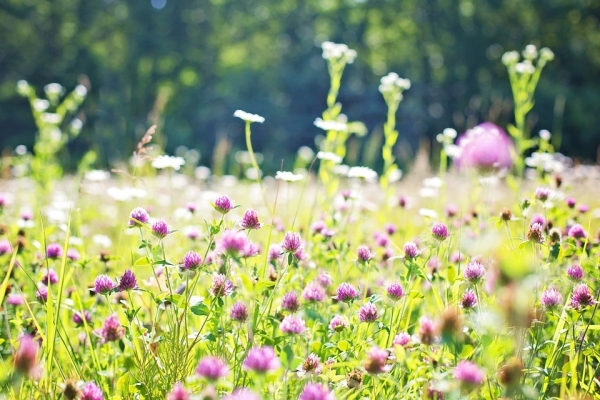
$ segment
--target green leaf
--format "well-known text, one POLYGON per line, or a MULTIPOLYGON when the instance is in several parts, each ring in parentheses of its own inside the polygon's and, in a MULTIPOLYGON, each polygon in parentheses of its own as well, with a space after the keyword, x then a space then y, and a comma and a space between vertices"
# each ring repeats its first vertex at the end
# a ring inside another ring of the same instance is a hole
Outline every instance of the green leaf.
POLYGON ((135 261, 133 265, 135 267, 143 267, 151 265, 151 261, 148 257, 144 256, 135 261))
POLYGON ((350 344, 349 342, 345 340, 340 340, 337 345, 338 349, 342 351, 346 351, 350 348, 350 344))
POLYGON ((288 344, 283 348, 282 359, 283 364, 289 367, 291 364, 294 358, 294 352, 290 345, 288 344))
POLYGON ((211 313, 208 306, 201 302, 200 303, 193 305, 190 309, 193 314, 199 316, 207 316, 211 313))

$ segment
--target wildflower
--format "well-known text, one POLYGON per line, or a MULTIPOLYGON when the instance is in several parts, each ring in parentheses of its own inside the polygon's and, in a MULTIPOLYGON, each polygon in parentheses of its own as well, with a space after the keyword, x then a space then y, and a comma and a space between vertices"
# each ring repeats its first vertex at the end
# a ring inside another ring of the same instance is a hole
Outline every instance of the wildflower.
POLYGON ((574 208, 576 204, 576 200, 574 198, 570 197, 568 197, 565 201, 566 205, 570 208, 572 209, 574 208))
POLYGON ((7 206, 8 202, 7 198, 6 197, 3 193, 0 193, 0 211, 7 206))
POLYGON ((339 301, 346 302, 350 302, 354 300, 358 296, 358 292, 356 290, 351 284, 345 282, 341 284, 340 284, 337 289, 337 295, 336 299, 339 301))
POLYGON ((260 247, 256 244, 252 242, 249 240, 247 240, 246 245, 243 251, 242 252, 242 257, 249 258, 247 257, 252 257, 258 255, 260 252, 260 247))
POLYGON ((325 290, 322 286, 315 282, 310 282, 312 283, 307 284, 302 293, 303 298, 310 302, 319 302, 324 300, 326 296, 325 290))
POLYGON ((511 357, 500 369, 498 373, 498 381, 503 385, 509 387, 513 387, 518 385, 521 379, 523 373, 524 365, 521 359, 515 357, 511 357))
POLYGON ((546 225, 546 221, 543 215, 539 214, 534 214, 531 219, 530 224, 531 225, 535 223, 537 223, 541 225, 542 227, 546 225))
POLYGON ((81 391, 81 395, 80 400, 102 400, 104 399, 102 390, 94 383, 92 382, 88 382, 82 389, 81 391))
POLYGON ((39 286, 36 292, 36 296, 37 300, 41 303, 46 303, 48 296, 48 291, 47 287, 43 286, 39 286))
POLYGON ((361 385, 363 380, 361 371, 357 369, 354 369, 354 370, 349 373, 348 373, 346 381, 348 388, 353 389, 357 388, 361 385))
POLYGON ((299 397, 299 400, 334 400, 335 397, 329 390, 326 386, 316 383, 308 383, 304 388, 299 397))
POLYGON ((247 388, 239 388, 235 390, 234 391, 231 395, 223 397, 223 399, 221 400, 261 400, 262 398, 257 394, 251 390, 247 388))
POLYGON ((387 361, 389 354, 389 352, 376 346, 374 346, 369 350, 367 359, 364 364, 365 369, 368 373, 373 374, 385 373, 388 372, 392 369, 392 365, 387 365, 387 361))
POLYGON ((581 283, 574 287, 571 299, 571 306, 576 309, 580 309, 589 306, 594 305, 596 302, 593 297, 588 287, 585 283, 581 283))
POLYGON ((429 318, 425 316, 422 316, 419 321, 420 325, 419 331, 419 335, 422 343, 428 345, 432 344, 435 340, 435 333, 436 329, 433 321, 429 318))
POLYGON ((67 258, 68 258, 73 261, 78 261, 81 257, 79 253, 76 249, 68 249, 67 254, 67 258))
POLYGON ((375 321, 380 316, 376 307, 373 303, 368 302, 362 306, 359 310, 359 320, 362 322, 371 323, 375 321))
POLYGON ((339 332, 349 326, 348 321, 346 317, 337 315, 331 319, 329 326, 329 329, 335 331, 339 332))
POLYGON ((445 397, 443 392, 435 388, 431 382, 430 385, 427 389, 427 395, 426 399, 431 400, 445 400, 445 397))
POLYGON ((148 212, 144 209, 140 207, 137 207, 132 210, 130 214, 130 218, 129 223, 130 226, 139 226, 142 224, 147 224, 149 220, 149 216, 148 212))
POLYGON ((400 283, 394 282, 388 285, 386 290, 388 297, 394 301, 398 301, 399 300, 405 295, 403 287, 399 284, 400 283))
POLYGON ((300 174, 294 174, 293 172, 285 171, 277 171, 276 176, 275 174, 275 179, 282 180, 288 182, 295 182, 299 181, 303 179, 303 176, 300 174))
POLYGON ((533 243, 543 244, 545 241, 542 225, 538 223, 534 223, 530 225, 529 230, 527 233, 527 240, 533 243))
POLYGON ((299 310, 299 303, 297 295, 295 292, 287 292, 283 297, 282 304, 282 308, 293 313, 299 310))
MULTIPOLYGON (((330 152, 319 151, 317 154, 317 158, 321 160, 328 161, 329 161, 335 164, 340 164, 342 161, 342 157, 339 156, 334 153, 330 152)), ((321 127, 317 125, 317 121, 315 121, 315 125, 320 128, 322 128, 321 127)), ((341 130, 345 130, 346 126, 341 130)), ((331 130, 329 129, 323 129, 326 130, 331 130)), ((326 122, 330 122, 332 121, 328 121, 326 122)), ((325 121, 320 120, 323 122, 325 121)), ((335 130, 337 129, 332 129, 335 130)))
POLYGON ((72 400, 79 399, 81 395, 81 393, 79 389, 75 380, 70 379, 65 382, 63 391, 62 392, 63 396, 68 400, 72 400))
POLYGON ((382 77, 380 81, 379 90, 382 94, 389 93, 401 92, 410 88, 411 84, 410 80, 406 79, 400 78, 397 73, 391 72, 386 76, 382 77))
POLYGON ((23 374, 29 375, 34 372, 38 364, 37 357, 39 349, 39 346, 32 336, 26 334, 20 337, 19 344, 14 357, 14 366, 15 370, 23 374))
POLYGON ((125 333, 125 329, 121 325, 118 316, 115 314, 110 314, 105 320, 102 328, 100 332, 103 342, 106 343, 112 341, 117 341, 121 339, 125 333))
POLYGON ((255 123, 253 122, 263 123, 265 120, 265 118, 256 114, 253 114, 245 112, 241 110, 236 110, 233 115, 236 117, 241 119, 248 123, 255 123))
POLYGON ((303 334, 306 330, 305 321, 298 317, 292 315, 288 315, 282 320, 280 324, 280 328, 283 333, 290 334, 303 334))
POLYGON ((213 205, 212 203, 214 209, 218 212, 224 215, 231 211, 233 208, 233 206, 229 197, 225 195, 221 195, 223 196, 219 196, 215 201, 213 205))
POLYGON ((166 155, 160 155, 155 158, 152 162, 152 167, 159 169, 173 168, 175 170, 179 171, 181 167, 185 164, 185 160, 181 157, 177 157, 166 155))
POLYGON ((266 346, 259 348, 255 347, 251 349, 243 363, 243 369, 247 371, 250 370, 260 373, 265 373, 271 370, 275 370, 279 369, 281 364, 272 347, 266 346))
POLYGON ((45 285, 47 286, 51 284, 55 284, 58 283, 58 275, 54 269, 51 268, 46 271, 42 277, 41 282, 45 285))
MULTIPOLYGON (((336 121, 330 120, 325 121, 320 118, 316 118, 314 122, 313 122, 315 126, 323 130, 328 131, 347 132, 347 124, 343 122, 336 121)), ((334 160, 338 160, 338 158, 331 157, 331 160, 335 162, 334 160)), ((339 158, 339 162, 336 162, 336 164, 340 164, 343 159, 339 158)))
POLYGON ((211 381, 216 381, 221 378, 226 377, 229 373, 229 368, 226 363, 219 358, 211 356, 207 356, 201 359, 196 369, 196 373, 200 376, 205 378, 211 381))
POLYGON ((302 244, 301 238, 299 234, 294 232, 288 231, 285 235, 284 239, 281 245, 282 249, 287 252, 293 253, 297 251, 301 248, 302 244))
POLYGON ((218 274, 213 277, 212 284, 210 291, 211 294, 216 297, 229 296, 233 293, 234 289, 234 285, 224 274, 218 274))
POLYGON ((234 303, 231 310, 230 316, 232 320, 239 322, 244 322, 246 321, 248 317, 248 313, 246 305, 244 303, 238 301, 238 302, 234 303))
POLYGON ((191 226, 189 226, 184 228, 183 232, 185 236, 192 240, 195 240, 199 238, 200 236, 200 232, 198 228, 191 226))
POLYGON ((462 308, 466 309, 470 309, 476 307, 477 305, 477 299, 476 295, 473 290, 469 289, 467 289, 462 296, 460 300, 460 304, 462 308))
POLYGON ((582 204, 578 206, 577 209, 581 214, 584 214, 588 212, 590 207, 585 204, 582 204))
POLYGON ((409 334, 405 332, 402 332, 394 336, 393 343, 396 346, 403 346, 403 347, 410 343, 410 339, 411 339, 409 334))
POLYGON ((501 212, 500 217, 502 220, 506 222, 512 220, 513 216, 511 210, 507 208, 504 208, 501 212))
POLYGON ((10 305, 14 306, 18 306, 24 304, 24 299, 23 295, 19 294, 12 293, 7 296, 7 303, 10 305))
POLYGON ((583 277, 583 270, 580 265, 574 264, 568 268, 567 273, 568 277, 572 280, 576 282, 581 281, 583 277))
POLYGON ((184 255, 182 268, 185 270, 193 270, 200 266, 202 263, 202 259, 200 255, 196 252, 192 250, 190 250, 184 255))
POLYGON ((535 193, 535 197, 536 199, 542 201, 540 202, 544 202, 548 200, 551 194, 551 192, 549 188, 544 187, 540 187, 536 189, 535 193))
POLYGON ((52 243, 47 246, 46 253, 48 258, 52 259, 56 259, 62 257, 63 253, 62 247, 58 244, 56 243, 52 243))
POLYGON ((252 209, 247 209, 244 214, 242 220, 240 224, 241 225, 243 229, 260 229, 262 225, 259 221, 258 216, 256 211, 252 209))
POLYGON ((83 311, 83 317, 81 312, 76 312, 73 316, 73 322, 78 326, 82 326, 84 323, 84 319, 87 324, 90 324, 92 320, 91 317, 90 313, 86 310, 83 311))
POLYGON ((329 274, 325 271, 321 271, 317 277, 316 280, 320 285, 324 287, 328 287, 330 286, 332 282, 332 278, 330 274, 329 274))
POLYGON ((170 232, 170 231, 167 224, 164 220, 158 220, 153 223, 151 228, 153 233, 157 238, 162 239, 166 237, 170 232))
POLYGON ((247 247, 248 243, 247 235, 241 231, 237 231, 230 229, 224 231, 221 237, 216 246, 217 252, 231 256, 236 257, 242 256, 247 247))
POLYGON ((582 225, 578 224, 575 224, 569 228, 568 232, 568 236, 579 240, 584 239, 587 237, 587 233, 584 229, 582 225))
POLYGON ((169 392, 167 396, 167 400, 187 400, 191 399, 189 394, 181 382, 177 382, 173 387, 171 391, 172 392, 169 392))
POLYGON ((388 246, 390 241, 389 240, 388 236, 382 233, 378 232, 377 231, 374 235, 374 239, 375 239, 377 245, 381 247, 385 247, 388 246))
POLYGON ((502 169, 511 167, 513 162, 511 154, 514 151, 512 142, 504 130, 497 126, 489 122, 485 122, 467 131, 457 139, 456 145, 460 148, 460 156, 454 159, 455 165, 460 168, 475 168, 484 171, 502 169))
POLYGON ((268 257, 269 261, 272 261, 280 259, 283 252, 283 251, 282 247, 278 244, 272 244, 269 248, 268 257))
POLYGON ((404 248, 405 257, 406 259, 411 260, 415 259, 419 254, 419 251, 417 245, 413 242, 405 242, 403 250, 404 248))
POLYGON ((356 166, 350 168, 347 173, 347 178, 357 178, 362 179, 366 181, 375 181, 378 175, 375 171, 367 167, 356 166))
POLYGON ((0 256, 7 254, 9 254, 12 252, 10 242, 7 240, 0 240, 0 256))
POLYGON ((115 288, 115 284, 114 281, 107 276, 105 275, 98 275, 98 276, 94 282, 94 291, 98 294, 108 294, 115 288))
POLYGON ((120 291, 125 291, 132 290, 137 288, 137 280, 135 275, 132 270, 129 269, 128 268, 120 279, 119 278, 117 290, 120 291))
POLYGON ((328 41, 324 41, 321 46, 323 51, 322 55, 324 59, 329 60, 342 60, 349 64, 353 63, 353 62, 357 55, 356 51, 348 48, 348 46, 344 44, 339 44, 328 41))
POLYGON ((369 261, 373 258, 373 254, 370 250, 368 246, 364 245, 358 247, 357 252, 358 261, 363 264, 367 263, 369 261))
POLYGON ((562 296, 558 290, 554 288, 549 289, 544 291, 541 298, 541 304, 544 308, 549 309, 554 309, 562 304, 562 296))
POLYGON ((448 229, 446 225, 442 223, 438 222, 433 225, 433 226, 431 230, 433 237, 439 241, 444 241, 449 235, 448 229))
POLYGON ((486 273, 485 269, 481 263, 477 261, 472 261, 466 265, 464 272, 464 278, 471 283, 474 284, 480 283, 486 273))
POLYGON ((454 371, 454 378, 461 382, 462 385, 467 388, 472 388, 480 385, 484 382, 485 375, 483 370, 475 364, 469 361, 463 360, 456 367, 454 371))

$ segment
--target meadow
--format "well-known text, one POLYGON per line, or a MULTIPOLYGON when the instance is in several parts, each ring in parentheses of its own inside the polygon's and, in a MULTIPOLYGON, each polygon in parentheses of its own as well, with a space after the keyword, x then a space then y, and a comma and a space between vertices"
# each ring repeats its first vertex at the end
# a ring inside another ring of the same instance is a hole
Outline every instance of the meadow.
POLYGON ((528 46, 522 53, 510 52, 504 56, 515 98, 515 124, 504 129, 487 121, 460 135, 451 128, 439 134, 441 149, 439 169, 415 169, 404 177, 396 165, 393 150, 397 137, 395 114, 411 82, 392 73, 382 79, 380 89, 388 107, 380 173, 367 167, 343 165, 347 136, 363 133, 359 123, 347 121, 337 100, 342 73, 357 54, 343 45, 324 42, 323 57, 328 61, 331 83, 326 110, 314 123, 325 132, 318 154, 299 153, 295 170, 262 177, 252 145, 252 125, 269 122, 257 115, 236 110, 247 141, 248 179, 213 175, 205 168, 186 172, 182 158, 152 152, 153 127, 142 138, 130 164, 114 171, 91 170, 85 161, 77 175, 62 176, 58 151, 78 129, 65 119, 85 97, 82 89, 63 98, 63 92, 41 104, 29 84, 21 82, 18 90, 30 99, 40 130, 35 152, 15 157, 13 169, 26 171, 17 177, 0 182, 0 307, 0 397, 8 399, 382 399, 600 399, 600 318, 597 313, 599 280, 598 167, 578 165, 552 148, 550 131, 531 136, 526 123, 542 68, 553 57, 551 51, 528 46))

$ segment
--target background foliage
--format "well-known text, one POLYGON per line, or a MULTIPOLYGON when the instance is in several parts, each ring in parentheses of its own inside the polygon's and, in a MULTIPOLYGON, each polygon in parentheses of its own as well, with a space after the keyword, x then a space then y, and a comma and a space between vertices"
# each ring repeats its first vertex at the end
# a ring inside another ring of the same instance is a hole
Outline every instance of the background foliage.
POLYGON ((385 104, 377 88, 380 77, 393 70, 413 82, 399 110, 398 127, 401 136, 395 150, 402 163, 414 155, 420 138, 432 138, 445 127, 455 127, 459 132, 486 119, 505 125, 512 120, 511 90, 500 57, 507 50, 521 50, 527 43, 550 47, 557 55, 543 73, 531 122, 533 130, 550 129, 566 154, 594 161, 600 140, 597 130, 598 101, 600 62, 600 0, 307 0, 300 2, 289 0, 217 0, 163 1, 3 0, 0 9, 0 149, 10 149, 22 143, 32 148, 35 126, 27 100, 15 94, 16 81, 24 78, 37 87, 40 95, 44 84, 58 81, 70 90, 79 82, 91 87, 80 114, 85 120, 84 131, 61 158, 72 164, 91 147, 98 151, 100 167, 128 158, 149 124, 159 123, 159 140, 170 154, 181 144, 201 151, 201 163, 211 166, 215 153, 232 154, 243 142, 243 126, 231 115, 238 108, 267 117, 265 125, 255 127, 255 148, 264 153, 266 169, 277 169, 283 157, 288 168, 292 165, 294 151, 301 145, 313 146, 319 131, 312 123, 324 110, 329 79, 319 45, 324 39, 345 43, 359 52, 357 61, 346 69, 339 98, 349 119, 366 122, 371 134, 363 138, 352 138, 348 144, 347 162, 375 166, 381 164, 379 147, 383 139, 385 104))

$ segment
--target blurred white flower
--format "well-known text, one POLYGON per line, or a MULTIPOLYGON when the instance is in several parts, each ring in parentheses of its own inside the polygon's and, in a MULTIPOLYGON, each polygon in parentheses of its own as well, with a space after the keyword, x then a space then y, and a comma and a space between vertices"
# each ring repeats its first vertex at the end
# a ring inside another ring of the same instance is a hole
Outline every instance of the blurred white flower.
POLYGON ((110 172, 102 170, 92 170, 85 173, 84 178, 85 180, 90 181, 96 182, 108 180, 111 176, 110 172))
POLYGON ((317 154, 317 158, 321 160, 331 161, 335 164, 340 164, 342 161, 342 157, 339 156, 331 152, 327 152, 319 151, 317 154))
POLYGON ((78 118, 76 118, 71 121, 70 125, 72 129, 78 132, 81 131, 81 130, 83 126, 83 122, 78 118))
POLYGON ((196 179, 205 180, 211 175, 211 171, 210 168, 203 166, 199 166, 194 170, 194 175, 196 179))
POLYGON ((252 122, 256 122, 263 123, 265 120, 265 118, 256 114, 247 113, 247 112, 240 110, 236 110, 233 115, 247 122, 254 123, 252 122))
POLYGON ((447 156, 453 159, 458 158, 460 158, 462 151, 462 150, 459 146, 452 144, 444 146, 444 150, 447 156))
POLYGON ((445 128, 443 131, 443 135, 448 138, 453 139, 455 139, 457 136, 457 132, 455 129, 451 128, 445 128))
POLYGON ((106 248, 110 247, 112 245, 112 241, 108 236, 100 234, 94 234, 92 238, 92 242, 101 247, 106 248))
POLYGON ((419 211, 419 215, 421 215, 421 216, 433 219, 437 219, 438 217, 438 215, 436 211, 431 209, 421 208, 419 211))
POLYGON ((155 158, 152 162, 152 167, 159 169, 172 168, 176 170, 180 170, 181 166, 185 165, 185 160, 181 157, 177 157, 165 155, 162 155, 155 158))
POLYGON ((502 63, 507 66, 510 66, 516 64, 519 60, 520 57, 518 52, 516 51, 510 51, 505 53, 504 53, 502 57, 502 63))
POLYGON ((423 180, 423 184, 425 187, 434 188, 439 188, 444 184, 443 180, 438 177, 429 177, 431 178, 426 178, 423 180))
POLYGON ((343 176, 347 176, 350 169, 351 168, 347 165, 343 164, 341 165, 337 165, 333 167, 332 172, 338 175, 343 176))
POLYGON ((367 167, 355 166, 357 167, 352 167, 348 170, 347 177, 352 178, 357 178, 364 179, 368 181, 373 181, 377 179, 377 173, 373 170, 367 167))
POLYGON ((41 116, 42 121, 49 124, 53 124, 56 125, 61 123, 62 119, 62 118, 59 114, 53 113, 43 113, 41 116))
POLYGON ((353 63, 357 55, 356 51, 348 48, 348 46, 344 44, 339 44, 328 41, 324 41, 321 46, 323 51, 322 55, 324 59, 329 60, 335 60, 344 59, 346 63, 350 64, 353 63))
POLYGON ((398 90, 401 91, 407 90, 411 87, 411 83, 409 79, 400 78, 397 73, 391 72, 389 74, 381 78, 381 82, 379 86, 379 90, 381 93, 394 92, 398 90))
POLYGON ((540 50, 540 58, 544 60, 550 61, 554 59, 554 53, 549 48, 545 47, 541 49, 540 50))
POLYGON ((88 91, 86 87, 80 84, 75 87, 74 91, 77 95, 81 97, 85 97, 87 95, 88 91))
POLYGON ((551 137, 551 133, 547 130, 543 129, 545 130, 540 130, 539 133, 540 138, 546 141, 549 141, 551 137))
POLYGON ((42 112, 46 110, 50 105, 49 101, 44 99, 35 99, 32 104, 34 109, 39 112, 42 112))
POLYGON ((51 83, 44 86, 44 90, 48 96, 58 96, 63 94, 64 92, 64 87, 61 85, 57 83, 51 83))
POLYGON ((285 171, 277 171, 275 178, 276 179, 282 180, 288 182, 294 182, 299 181, 303 179, 303 176, 299 174, 294 174, 293 172, 285 171))
POLYGON ((538 52, 536 46, 532 44, 528 44, 525 48, 522 53, 523 57, 528 60, 533 60, 537 58, 538 54, 538 52))
POLYGON ((320 118, 316 118, 314 122, 314 125, 321 129, 325 130, 326 131, 334 131, 343 132, 347 131, 347 124, 342 122, 334 121, 325 121, 320 118))
POLYGON ((26 96, 29 92, 31 89, 31 87, 27 81, 23 80, 19 80, 17 83, 17 92, 21 95, 26 96))
POLYGON ((112 198, 117 201, 127 201, 136 198, 142 198, 146 197, 147 192, 143 189, 135 188, 123 188, 123 189, 115 187, 111 187, 107 189, 107 194, 112 198))
POLYGON ((302 146, 298 149, 297 153, 299 157, 303 160, 307 161, 311 161, 314 157, 314 152, 310 147, 306 146, 302 146))
POLYGON ((535 72, 535 68, 528 59, 524 61, 516 64, 515 67, 515 71, 520 74, 532 74, 535 72))

